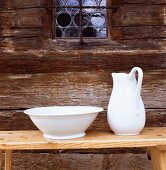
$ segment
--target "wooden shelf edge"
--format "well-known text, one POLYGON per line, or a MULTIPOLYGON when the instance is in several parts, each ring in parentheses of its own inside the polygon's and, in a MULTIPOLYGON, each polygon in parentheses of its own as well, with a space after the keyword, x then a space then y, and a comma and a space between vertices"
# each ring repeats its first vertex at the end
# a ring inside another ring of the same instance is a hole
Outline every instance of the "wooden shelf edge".
POLYGON ((166 127, 152 128, 145 128, 144 129, 140 135, 132 136, 117 136, 111 133, 111 131, 88 131, 86 136, 81 138, 76 139, 64 140, 55 140, 53 141, 44 139, 41 132, 39 131, 0 131, 0 150, 29 150, 34 149, 32 150, 57 149, 91 149, 112 148, 121 148, 142 147, 147 147, 166 146, 166 127))

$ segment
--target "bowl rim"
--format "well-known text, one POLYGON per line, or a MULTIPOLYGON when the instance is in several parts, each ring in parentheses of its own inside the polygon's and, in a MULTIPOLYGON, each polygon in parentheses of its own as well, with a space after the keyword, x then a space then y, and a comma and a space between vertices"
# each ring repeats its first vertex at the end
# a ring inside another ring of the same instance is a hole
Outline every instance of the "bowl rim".
POLYGON ((103 111, 105 110, 101 107, 91 106, 48 106, 44 107, 36 107, 28 109, 25 110, 24 113, 30 116, 67 116, 82 115, 89 114, 98 113, 103 111), (87 111, 83 111, 78 113, 72 114, 73 113, 64 114, 66 113, 62 113, 56 114, 58 113, 51 114, 48 113, 44 114, 31 112, 37 110, 38 110, 39 113, 39 110, 43 109, 58 108, 63 108, 68 109, 66 108, 70 109, 75 107, 78 108, 82 109, 80 108, 89 108, 89 112, 87 109, 87 111))

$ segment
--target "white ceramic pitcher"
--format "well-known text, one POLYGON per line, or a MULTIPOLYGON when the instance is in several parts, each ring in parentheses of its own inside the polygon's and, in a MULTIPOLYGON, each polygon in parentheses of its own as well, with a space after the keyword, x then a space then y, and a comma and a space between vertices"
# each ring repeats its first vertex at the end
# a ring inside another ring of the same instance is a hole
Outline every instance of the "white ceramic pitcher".
POLYGON ((140 95, 141 91, 142 81, 143 77, 143 73, 142 69, 138 67, 134 67, 129 74, 123 73, 112 73, 113 81, 113 88, 108 107, 108 113, 107 117, 110 128, 112 129, 115 134, 120 135, 135 135, 139 134, 142 129, 144 128, 145 122, 145 110, 143 102, 140 95), (135 77, 136 70, 138 73, 138 83, 135 77))

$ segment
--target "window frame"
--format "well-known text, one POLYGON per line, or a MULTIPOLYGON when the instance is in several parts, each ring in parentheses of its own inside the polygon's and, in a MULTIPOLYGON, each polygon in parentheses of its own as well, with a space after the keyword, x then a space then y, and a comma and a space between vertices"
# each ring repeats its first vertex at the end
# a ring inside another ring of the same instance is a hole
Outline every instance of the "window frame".
MULTIPOLYGON (((91 42, 95 43, 96 41, 96 40, 101 42, 98 42, 102 44, 104 43, 110 40, 111 40, 111 32, 112 24, 111 20, 112 16, 112 0, 107 0, 107 5, 105 9, 107 10, 107 36, 106 38, 90 37, 85 37, 83 38, 83 42, 91 42)), ((73 43, 79 43, 80 41, 80 37, 76 38, 77 37, 73 37, 65 38, 67 37, 62 38, 60 37, 56 37, 56 21, 55 19, 57 15, 56 14, 56 10, 55 10, 57 5, 57 3, 56 5, 57 0, 53 0, 53 6, 56 7, 52 9, 52 38, 55 42, 59 41, 60 42, 65 42, 65 41, 73 43)))

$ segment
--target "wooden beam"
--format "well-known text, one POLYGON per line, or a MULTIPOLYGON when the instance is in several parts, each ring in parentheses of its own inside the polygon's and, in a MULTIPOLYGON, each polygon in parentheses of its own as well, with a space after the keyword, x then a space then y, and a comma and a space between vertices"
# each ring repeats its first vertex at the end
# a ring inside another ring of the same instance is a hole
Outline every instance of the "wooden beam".
MULTIPOLYGON (((9 41, 5 39, 3 42, 0 42, 1 46, 4 50, 9 50, 9 52, 1 52, 0 57, 0 73, 14 73, 18 74, 37 73, 47 73, 70 72, 74 72, 97 71, 101 70, 113 71, 123 71, 130 70, 133 66, 137 66, 141 67, 144 71, 148 71, 148 70, 156 72, 161 69, 166 69, 166 52, 164 49, 164 42, 166 43, 166 41, 150 41, 151 42, 134 40, 117 42, 109 46, 98 47, 98 50, 94 49, 88 49, 80 50, 76 49, 74 50, 70 50, 64 49, 63 51, 56 49, 51 49, 48 44, 48 50, 40 50, 18 51, 14 51, 15 48, 14 41, 9 41), (162 49, 162 43, 163 45, 163 52, 162 49)), ((31 47, 35 42, 39 45, 34 45, 36 48, 41 45, 37 42, 38 39, 33 39, 26 40, 30 43, 24 45, 31 47)), ((21 39, 20 42, 24 40, 25 39, 21 39)))

